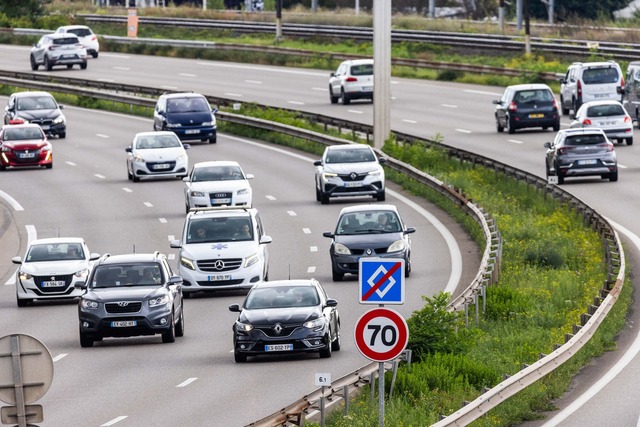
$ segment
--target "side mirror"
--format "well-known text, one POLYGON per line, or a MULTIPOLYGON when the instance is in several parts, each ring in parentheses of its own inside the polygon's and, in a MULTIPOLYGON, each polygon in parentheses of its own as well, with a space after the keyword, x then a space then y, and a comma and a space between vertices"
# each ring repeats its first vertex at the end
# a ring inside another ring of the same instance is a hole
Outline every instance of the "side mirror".
POLYGON ((503 103, 499 100, 493 100, 492 103, 497 105, 501 105, 503 103))
POLYGON ((379 157, 381 158, 378 158, 378 162, 382 164, 382 163, 386 163, 387 162, 387 158, 383 157, 379 157))
POLYGON ((408 227, 404 232, 404 234, 408 234, 415 233, 416 229, 413 227, 408 227))
POLYGON ((170 243, 170 247, 178 249, 182 247, 181 241, 179 240, 172 240, 170 243))
POLYGON ((130 153, 132 153, 132 147, 130 146, 126 148, 125 147, 125 152, 130 153))
POLYGON ((328 238, 332 238, 334 237, 334 233, 330 232, 323 232, 323 236, 328 238))
POLYGON ((325 305, 327 307, 336 307, 338 304, 337 300, 329 298, 328 298, 325 305))
POLYGON ((190 144, 183 144, 183 148, 186 150, 190 148, 190 144))
POLYGON ((335 77, 335 72, 331 72, 330 75, 330 77, 335 77))
POLYGON ((561 84, 565 84, 566 82, 565 78, 560 78, 559 81, 561 84))
POLYGON ((545 142, 544 145, 545 148, 550 149, 551 147, 551 143, 549 142, 545 142))
POLYGON ((212 110, 212 114, 214 114, 218 112, 220 110, 217 108, 213 108, 212 110))
POLYGON ((229 311, 234 312, 240 312, 240 305, 236 303, 229 305, 229 311))
POLYGON ((314 166, 322 166, 322 160, 317 160, 313 162, 314 166))
POLYGON ((168 284, 171 285, 180 285, 183 283, 183 279, 181 276, 175 275, 169 278, 168 284))
POLYGON ((185 182, 190 182, 190 177, 188 176, 184 177, 183 177, 182 181, 185 182))
POLYGON ((90 256, 90 261, 92 261, 96 260, 100 258, 100 254, 96 253, 91 253, 90 256))
POLYGON ((259 240, 259 243, 262 244, 267 244, 272 243, 272 237, 270 236, 264 235, 266 236, 262 236, 259 240))
POLYGON ((22 264, 22 262, 21 257, 17 256, 12 258, 12 263, 17 264, 22 264))
POLYGON ((60 110, 64 109, 64 106, 62 105, 57 106, 60 108, 58 109, 62 109, 60 110))
POLYGON ((86 282, 82 281, 83 282, 76 282, 74 286, 74 288, 79 289, 87 289, 87 285, 86 282))
POLYGON ((617 94, 622 95, 626 94, 625 87, 619 86, 615 88, 617 89, 616 90, 617 94))
POLYGON ((252 174, 246 174, 246 178, 247 180, 254 179, 254 175, 252 174))

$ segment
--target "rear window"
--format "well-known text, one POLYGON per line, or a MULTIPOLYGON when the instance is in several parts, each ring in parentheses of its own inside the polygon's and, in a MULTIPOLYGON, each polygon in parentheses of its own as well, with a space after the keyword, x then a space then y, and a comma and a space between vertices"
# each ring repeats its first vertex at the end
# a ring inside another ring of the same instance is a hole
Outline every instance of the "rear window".
POLYGON ((594 145, 606 142, 605 136, 600 134, 592 134, 590 135, 582 135, 568 136, 565 140, 565 145, 572 146, 579 146, 594 145))
POLYGON ((79 42, 78 38, 74 36, 75 37, 70 37, 60 38, 54 39, 53 42, 54 44, 63 45, 68 45, 75 44, 79 43, 79 42))
POLYGON ((582 79, 585 84, 598 84, 617 83, 619 79, 619 75, 618 70, 614 67, 609 67, 605 68, 588 68, 583 71, 583 75, 582 79))
POLYGON ((517 92, 514 97, 514 101, 521 103, 534 102, 541 102, 546 101, 551 102, 554 98, 554 97, 551 91, 546 89, 537 89, 533 90, 525 90, 517 92))
POLYGON ((89 36, 93 34, 92 33, 89 29, 72 29, 67 32, 74 34, 79 37, 89 36))
POLYGON ((614 104, 609 105, 601 105, 589 107, 587 111, 587 117, 598 117, 619 116, 627 114, 622 106, 623 105, 614 104))
POLYGON ((353 76, 357 76, 372 75, 373 73, 373 64, 362 64, 360 65, 355 65, 351 66, 351 75, 353 76))

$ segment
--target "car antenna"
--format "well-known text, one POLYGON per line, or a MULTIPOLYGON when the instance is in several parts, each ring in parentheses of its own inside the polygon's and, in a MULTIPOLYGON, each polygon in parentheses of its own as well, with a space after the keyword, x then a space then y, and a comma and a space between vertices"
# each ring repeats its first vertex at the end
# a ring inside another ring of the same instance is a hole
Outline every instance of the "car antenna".
POLYGON ((134 255, 136 252, 135 248, 135 244, 133 244, 133 251, 134 255))
POLYGON ((291 264, 289 264, 289 275, 288 279, 291 280, 291 275, 290 273, 291 269, 290 271, 291 267, 291 264))

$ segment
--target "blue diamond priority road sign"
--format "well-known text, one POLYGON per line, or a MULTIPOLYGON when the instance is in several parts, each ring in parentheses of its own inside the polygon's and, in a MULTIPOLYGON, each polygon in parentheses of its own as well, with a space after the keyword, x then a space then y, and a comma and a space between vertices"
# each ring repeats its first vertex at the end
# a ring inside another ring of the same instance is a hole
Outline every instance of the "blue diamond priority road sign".
POLYGON ((404 278, 405 264, 404 259, 378 258, 361 258, 359 262, 359 302, 362 304, 404 304, 405 294, 405 285, 404 278))

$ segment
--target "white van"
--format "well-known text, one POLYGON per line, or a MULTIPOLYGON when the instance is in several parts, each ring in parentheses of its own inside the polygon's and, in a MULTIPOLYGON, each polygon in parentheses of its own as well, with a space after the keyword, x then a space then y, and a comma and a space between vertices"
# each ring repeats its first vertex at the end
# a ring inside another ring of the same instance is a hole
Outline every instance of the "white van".
POLYGON ((619 65, 614 61, 608 61, 604 62, 588 62, 586 63, 576 62, 570 65, 564 77, 560 79, 561 86, 560 95, 560 99, 562 114, 569 114, 570 109, 575 114, 582 104, 586 102, 600 100, 615 100, 622 101, 621 95, 624 90, 624 77, 619 65))

